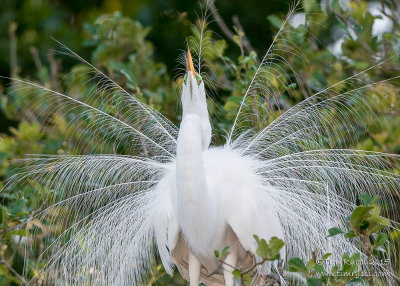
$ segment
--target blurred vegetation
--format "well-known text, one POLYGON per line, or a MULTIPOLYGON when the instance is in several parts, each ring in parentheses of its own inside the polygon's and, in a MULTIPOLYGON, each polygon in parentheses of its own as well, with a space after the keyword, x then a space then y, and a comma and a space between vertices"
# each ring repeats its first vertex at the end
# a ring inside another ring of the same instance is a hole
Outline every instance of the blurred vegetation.
MULTIPOLYGON (((380 259, 380 254, 385 253, 384 245, 388 243, 386 234, 380 231, 391 224, 387 218, 381 216, 381 208, 378 197, 373 198, 367 194, 362 194, 360 197, 361 205, 356 206, 348 218, 346 231, 336 227, 328 229, 329 237, 339 235, 343 235, 348 239, 355 239, 361 251, 352 254, 344 253, 340 260, 340 265, 328 265, 333 262, 329 260, 333 253, 324 253, 320 254, 317 249, 312 253, 311 258, 308 262, 304 262, 301 258, 295 257, 288 260, 288 272, 283 268, 284 264, 279 253, 285 244, 282 240, 276 237, 272 237, 268 242, 264 239, 260 239, 257 235, 254 235, 257 245, 256 253, 263 260, 253 264, 250 268, 243 270, 237 267, 233 272, 234 276, 240 281, 242 286, 248 286, 252 285, 252 279, 250 273, 254 270, 257 265, 261 265, 267 261, 276 262, 278 273, 272 273, 268 275, 266 285, 274 285, 279 283, 282 276, 287 282, 302 281, 295 285, 319 286, 326 285, 336 286, 347 285, 381 285, 382 281, 372 275, 364 275, 368 272, 374 274, 373 262, 372 258, 380 259), (361 256, 361 252, 367 259, 366 268, 361 270, 359 266, 362 261, 361 256)), ((223 258, 229 253, 229 247, 225 247, 221 252, 218 251, 214 252, 217 259, 224 263, 223 258)), ((384 260, 382 266, 386 265, 384 260)))
MULTIPOLYGON (((109 75, 115 81, 142 101, 154 107, 175 123, 179 122, 179 95, 177 91, 182 79, 176 69, 179 50, 185 48, 185 36, 198 36, 190 24, 196 23, 195 10, 199 11, 199 3, 188 1, 149 1, 96 0, 90 1, 4 0, 1 9, 0 75, 29 79, 56 91, 75 90, 76 98, 85 98, 91 87, 83 85, 87 79, 82 72, 81 65, 69 57, 50 53, 48 49, 61 49, 51 36, 62 42, 109 75)), ((300 49, 309 62, 282 49, 282 55, 294 68, 301 79, 297 85, 289 87, 294 91, 290 95, 284 92, 288 83, 276 82, 276 90, 282 90, 281 111, 277 110, 275 115, 326 87, 376 64, 380 59, 391 58, 379 68, 368 71, 365 75, 371 83, 399 76, 400 58, 400 18, 394 1, 365 2, 360 0, 341 6, 337 0, 324 1, 330 4, 322 8, 313 0, 306 0, 300 10, 313 23, 306 28, 302 25, 289 27, 294 33, 284 34, 276 44, 284 47, 288 40, 300 49), (392 25, 382 34, 375 34, 373 24, 381 17, 372 15, 368 7, 374 4, 392 19, 392 25), (338 35, 344 38, 339 56, 330 49, 338 40, 338 35)), ((207 56, 215 72, 210 75, 214 85, 210 107, 215 132, 214 143, 223 143, 224 133, 232 123, 242 97, 266 49, 282 23, 288 8, 286 1, 216 1, 219 12, 234 36, 230 37, 214 21, 209 27, 216 34, 206 33, 207 37, 213 38, 211 54, 207 56), (245 37, 254 49, 251 53, 244 47, 245 37)), ((60 115, 50 106, 41 105, 38 110, 20 100, 26 91, 14 91, 8 79, 1 79, 0 92, 1 113, 0 118, 0 174, 3 181, 15 173, 11 166, 11 160, 23 158, 28 154, 86 154, 100 152, 113 152, 113 146, 103 146, 79 144, 79 138, 85 137, 84 128, 79 136, 72 131, 73 116, 60 115)), ((45 247, 45 241, 60 232, 57 222, 47 225, 35 220, 26 225, 27 220, 41 210, 48 191, 33 181, 27 181, 25 185, 12 188, 0 194, 0 285, 19 285, 36 274, 46 261, 34 262, 45 247), (28 236, 34 229, 40 229, 41 235, 35 236, 37 248, 27 256, 24 275, 24 246, 33 243, 28 236)), ((359 134, 353 148, 400 154, 399 80, 379 83, 389 96, 382 104, 383 113, 369 129, 369 133, 359 134)), ((185 285, 178 274, 171 279, 158 264, 149 285, 185 285)), ((131 151, 122 147, 118 152, 127 153, 131 151)), ((346 86, 337 86, 338 91, 345 90, 346 86)), ((399 233, 393 233, 393 238, 399 239, 399 233)))

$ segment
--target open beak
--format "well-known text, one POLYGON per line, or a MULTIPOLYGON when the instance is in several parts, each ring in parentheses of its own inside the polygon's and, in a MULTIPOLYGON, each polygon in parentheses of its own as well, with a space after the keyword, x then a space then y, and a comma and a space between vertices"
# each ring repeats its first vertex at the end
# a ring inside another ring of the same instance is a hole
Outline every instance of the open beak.
POLYGON ((188 51, 187 55, 188 65, 188 71, 191 71, 194 78, 195 78, 195 72, 194 68, 191 54, 189 48, 188 51))

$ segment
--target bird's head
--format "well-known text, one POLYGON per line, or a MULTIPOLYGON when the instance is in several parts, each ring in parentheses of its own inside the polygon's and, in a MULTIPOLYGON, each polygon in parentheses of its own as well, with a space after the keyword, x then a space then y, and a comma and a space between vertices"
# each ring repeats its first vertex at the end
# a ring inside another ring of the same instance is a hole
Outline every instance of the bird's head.
POLYGON ((206 116, 208 121, 208 116, 206 96, 205 90, 204 83, 200 75, 196 73, 193 64, 192 58, 189 49, 187 56, 188 64, 188 69, 184 77, 182 92, 182 96, 183 116, 187 114, 194 114, 198 115, 202 117, 206 116))
POLYGON ((204 149, 208 147, 210 143, 211 139, 211 127, 208 113, 205 89, 203 80, 199 74, 195 72, 191 55, 189 49, 188 51, 187 57, 188 63, 188 68, 184 78, 182 92, 182 106, 183 110, 182 119, 183 120, 187 117, 197 118, 200 122, 201 130, 199 130, 201 135, 204 149))

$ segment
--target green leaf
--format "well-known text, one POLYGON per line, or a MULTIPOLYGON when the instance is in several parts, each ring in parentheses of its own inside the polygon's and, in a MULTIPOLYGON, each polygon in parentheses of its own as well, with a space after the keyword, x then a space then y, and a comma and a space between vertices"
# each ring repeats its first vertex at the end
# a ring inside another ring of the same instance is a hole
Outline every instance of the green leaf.
POLYGON ((295 257, 296 258, 293 258, 288 261, 289 271, 293 272, 297 272, 306 273, 307 269, 306 266, 303 261, 299 258, 295 257))
POLYGON ((309 272, 313 269, 316 264, 312 259, 310 260, 309 260, 306 266, 307 272, 309 272))
POLYGON ((265 239, 260 239, 258 236, 254 235, 255 241, 256 239, 257 245, 256 254, 259 256, 268 260, 274 260, 279 259, 280 255, 280 251, 284 246, 284 242, 280 239, 276 237, 272 237, 269 241, 268 244, 265 239))
POLYGON ((314 266, 314 270, 317 272, 322 273, 326 272, 326 271, 323 265, 317 264, 314 266))
POLYGON ((374 250, 377 247, 382 246, 387 241, 388 237, 386 234, 382 233, 377 237, 377 238, 374 243, 374 250))
POLYGON ((214 43, 213 52, 218 56, 222 57, 224 52, 227 47, 226 41, 224 40, 219 40, 214 43))
POLYGON ((257 235, 253 235, 253 236, 257 243, 257 245, 260 241, 259 237, 257 235))
POLYGON ((344 231, 336 227, 332 227, 334 228, 330 228, 328 231, 329 234, 328 237, 332 237, 336 235, 345 233, 344 231))
POLYGON ((231 247, 227 246, 222 250, 221 256, 223 257, 227 254, 227 250, 231 247))
POLYGON ((109 64, 111 68, 117 72, 122 73, 126 78, 131 88, 137 83, 136 79, 133 73, 132 74, 132 69, 130 65, 128 64, 116 61, 111 61, 109 64))
POLYGON ((239 280, 241 280, 241 274, 239 270, 237 269, 235 269, 232 273, 235 278, 239 280))
POLYGON ((371 204, 372 200, 372 198, 369 194, 365 193, 360 195, 360 199, 362 200, 364 205, 366 206, 370 204, 371 204))
POLYGON ((360 253, 354 253, 351 257, 348 253, 344 253, 342 257, 342 271, 351 273, 359 271, 358 270, 360 257, 360 253))
POLYGON ((245 282, 247 286, 250 286, 252 284, 252 280, 251 276, 247 273, 243 275, 243 279, 245 282))
POLYGON ((220 256, 220 254, 218 250, 215 250, 214 253, 216 258, 219 258, 220 256))
POLYGON ((280 239, 276 237, 271 237, 269 241, 270 254, 271 256, 275 256, 279 254, 280 250, 284 247, 284 242, 280 239))
POLYGON ((307 285, 310 286, 321 286, 323 285, 321 280, 317 278, 308 278, 307 281, 307 285))
POLYGON ((10 206, 10 213, 13 215, 17 215, 23 213, 25 214, 26 212, 25 206, 27 202, 27 200, 25 199, 17 199, 17 200, 11 203, 10 206))
POLYGON ((269 248, 267 243, 265 239, 261 239, 258 244, 256 251, 256 254, 259 256, 264 258, 268 256, 269 252, 269 248))
POLYGON ((275 15, 271 15, 267 16, 268 21, 276 28, 280 29, 282 25, 282 20, 281 22, 280 18, 275 15))
POLYGON ((384 227, 386 227, 390 225, 390 221, 386 218, 380 216, 381 209, 380 205, 376 204, 374 204, 373 207, 374 207, 371 213, 371 217, 368 218, 368 230, 372 233, 376 232, 380 230, 384 227))
POLYGON ((384 217, 380 217, 378 218, 374 218, 372 221, 373 224, 374 222, 377 226, 375 226, 375 229, 372 229, 371 232, 374 232, 381 228, 386 227, 390 225, 390 220, 384 217), (380 227, 377 227, 378 225, 380 227))
POLYGON ((234 35, 232 38, 232 39, 239 47, 241 44, 241 40, 239 36, 238 35, 234 35))
POLYGON ((375 207, 371 206, 357 206, 351 215, 350 222, 353 228, 359 228, 365 220, 369 218, 371 215, 371 210, 375 207))
POLYGON ((354 238, 355 236, 354 232, 351 230, 352 231, 348 231, 345 235, 346 238, 354 238))
POLYGON ((331 253, 326 253, 322 258, 322 260, 326 260, 328 258, 333 254, 331 253))

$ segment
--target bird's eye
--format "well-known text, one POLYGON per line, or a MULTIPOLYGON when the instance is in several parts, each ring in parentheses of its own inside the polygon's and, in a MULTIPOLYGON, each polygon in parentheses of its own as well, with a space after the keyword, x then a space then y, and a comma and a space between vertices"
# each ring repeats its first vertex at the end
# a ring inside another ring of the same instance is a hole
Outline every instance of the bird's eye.
MULTIPOLYGON (((196 73, 196 80, 198 85, 200 85, 202 83, 202 79, 201 76, 196 73)), ((187 80, 188 78, 187 73, 184 77, 184 84, 187 85, 187 80)))
POLYGON ((199 86, 202 82, 202 80, 201 76, 196 73, 196 79, 199 86))

